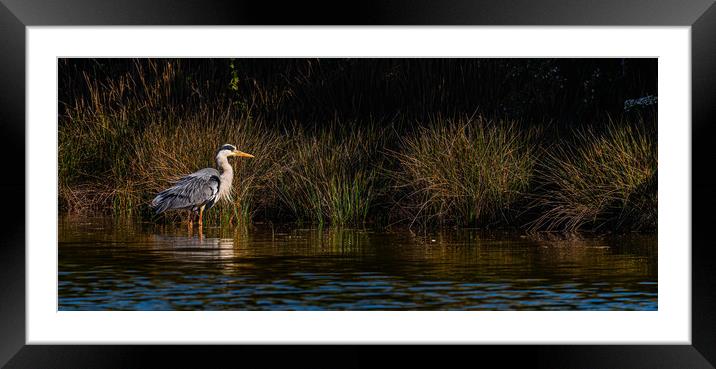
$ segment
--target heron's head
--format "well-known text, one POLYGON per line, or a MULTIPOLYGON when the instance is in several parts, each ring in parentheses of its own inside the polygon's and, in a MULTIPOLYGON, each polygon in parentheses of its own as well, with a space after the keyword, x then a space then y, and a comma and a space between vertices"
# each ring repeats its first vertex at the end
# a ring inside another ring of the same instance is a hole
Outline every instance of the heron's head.
POLYGON ((230 157, 242 157, 253 158, 254 156, 250 154, 240 151, 233 145, 229 144, 223 144, 218 150, 216 155, 217 159, 221 157, 227 158, 230 157))

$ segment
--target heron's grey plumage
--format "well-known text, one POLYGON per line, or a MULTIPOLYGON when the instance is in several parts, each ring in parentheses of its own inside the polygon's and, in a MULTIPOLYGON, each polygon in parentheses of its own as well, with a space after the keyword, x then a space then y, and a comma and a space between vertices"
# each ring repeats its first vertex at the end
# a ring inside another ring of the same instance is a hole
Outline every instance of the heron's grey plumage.
POLYGON ((205 168, 179 179, 173 186, 159 193, 152 202, 152 206, 157 214, 172 209, 188 209, 196 212, 201 206, 205 206, 206 209, 211 208, 217 200, 221 179, 219 171, 213 168, 205 168))

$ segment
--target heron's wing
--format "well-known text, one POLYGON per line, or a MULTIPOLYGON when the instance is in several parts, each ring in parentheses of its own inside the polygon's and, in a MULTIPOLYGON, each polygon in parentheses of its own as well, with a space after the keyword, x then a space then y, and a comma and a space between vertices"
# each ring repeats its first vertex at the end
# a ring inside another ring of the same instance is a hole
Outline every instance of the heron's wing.
POLYGON ((211 207, 215 201, 218 193, 220 181, 219 173, 216 169, 210 168, 205 168, 181 178, 171 187, 159 193, 151 203, 157 213, 172 209, 195 209, 203 205, 207 205, 211 207))

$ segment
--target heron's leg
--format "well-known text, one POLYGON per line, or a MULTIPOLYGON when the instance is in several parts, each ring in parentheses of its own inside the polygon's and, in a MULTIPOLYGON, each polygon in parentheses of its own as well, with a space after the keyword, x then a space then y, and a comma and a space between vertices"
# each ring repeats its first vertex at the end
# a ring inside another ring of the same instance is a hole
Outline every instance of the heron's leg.
POLYGON ((188 210, 188 222, 187 220, 188 229, 191 230, 193 226, 193 212, 190 210, 188 210))
POLYGON ((201 206, 199 212, 199 216, 198 223, 201 228, 203 225, 203 216, 204 206, 201 206))

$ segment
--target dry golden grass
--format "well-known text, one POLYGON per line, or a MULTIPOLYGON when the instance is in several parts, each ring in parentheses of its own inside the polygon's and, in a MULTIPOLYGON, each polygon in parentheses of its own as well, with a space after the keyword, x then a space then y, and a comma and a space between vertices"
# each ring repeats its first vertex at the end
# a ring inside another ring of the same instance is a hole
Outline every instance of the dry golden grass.
POLYGON ((392 153, 399 163, 399 169, 392 173, 397 189, 405 194, 399 202, 403 211, 410 218, 411 224, 450 223, 466 226, 496 221, 506 223, 511 217, 510 211, 514 203, 520 199, 528 189, 535 160, 532 138, 534 132, 518 130, 512 122, 494 121, 490 122, 479 117, 454 121, 437 121, 419 129, 416 133, 403 139, 401 143, 401 151, 392 153))
POLYGON ((588 131, 582 132, 573 145, 564 143, 549 150, 539 166, 537 178, 540 185, 535 192, 536 200, 533 204, 540 214, 528 227, 534 231, 540 230, 570 232, 587 229, 596 230, 610 224, 612 229, 624 229, 637 230, 656 227, 657 213, 657 154, 655 138, 656 122, 649 122, 651 127, 642 123, 634 126, 625 121, 618 124, 612 123, 603 135, 588 131))

